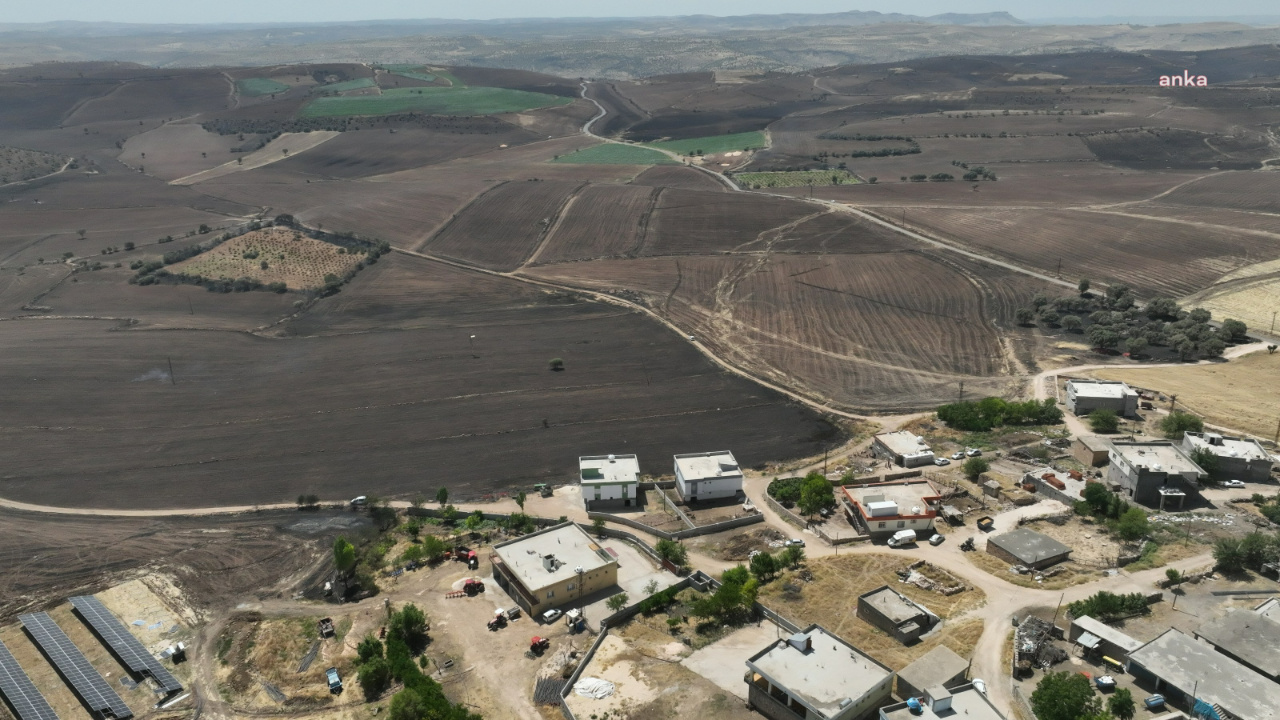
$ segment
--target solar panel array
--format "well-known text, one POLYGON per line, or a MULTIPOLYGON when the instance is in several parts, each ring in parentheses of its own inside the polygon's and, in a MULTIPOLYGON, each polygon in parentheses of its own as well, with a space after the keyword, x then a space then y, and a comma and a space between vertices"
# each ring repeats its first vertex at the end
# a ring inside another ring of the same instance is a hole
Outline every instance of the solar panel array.
POLYGON ((79 596, 68 599, 76 610, 132 672, 152 677, 166 693, 174 693, 182 690, 183 686, 99 600, 92 596, 79 596))
POLYGON ((104 716, 110 715, 119 720, 125 720, 132 717, 133 713, 88 661, 83 654, 49 616, 44 612, 20 615, 19 618, 24 627, 83 701, 94 711, 104 716))
POLYGON ((58 720, 58 716, 18 664, 3 642, 0 642, 0 691, 16 711, 19 720, 58 720))

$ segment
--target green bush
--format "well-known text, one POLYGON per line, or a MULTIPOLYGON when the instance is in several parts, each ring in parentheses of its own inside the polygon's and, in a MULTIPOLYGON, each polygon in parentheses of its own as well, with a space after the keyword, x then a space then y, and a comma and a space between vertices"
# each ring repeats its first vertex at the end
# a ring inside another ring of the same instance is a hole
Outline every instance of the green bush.
POLYGON ((978 401, 968 401, 943 405, 937 409, 938 418, 952 428, 974 432, 984 432, 1003 426, 1057 424, 1063 422, 1063 415, 1055 400, 1047 399, 1043 401, 1029 400, 1022 402, 1011 402, 995 397, 989 397, 978 401))
POLYGON ((381 657, 373 657, 368 661, 361 664, 358 673, 358 680, 366 700, 371 701, 377 698, 391 685, 391 669, 387 661, 381 657))
POLYGON ((1106 591, 1100 591, 1089 597, 1068 604, 1068 612, 1075 618, 1087 616, 1091 617, 1102 622, 1107 622, 1121 617, 1139 614, 1144 614, 1149 611, 1146 599, 1142 593, 1133 593, 1120 595, 1106 591))
POLYGON ((787 503, 794 504, 800 501, 802 492, 803 478, 787 478, 779 479, 775 478, 770 484, 767 489, 768 494, 781 503, 787 503))
POLYGON ((383 643, 371 634, 365 636, 360 642, 357 647, 358 658, 357 659, 357 664, 363 664, 375 659, 382 659, 384 655, 383 643))
POLYGON ((1217 568, 1228 573, 1237 573, 1245 569, 1246 557, 1241 540, 1234 538, 1221 538, 1215 542, 1213 553, 1217 568))
POLYGON ((661 558, 679 567, 685 567, 688 561, 687 554, 687 550, 681 543, 667 539, 660 539, 655 546, 655 552, 661 558))
POLYGON ((1174 411, 1160 420, 1160 429, 1166 439, 1175 440, 1181 440, 1185 432, 1203 432, 1204 428, 1203 421, 1194 415, 1180 411, 1174 411))
POLYGON ((1115 433, 1119 428, 1119 417, 1114 411, 1106 409, 1096 409, 1089 413, 1088 420, 1091 430, 1096 433, 1115 433))

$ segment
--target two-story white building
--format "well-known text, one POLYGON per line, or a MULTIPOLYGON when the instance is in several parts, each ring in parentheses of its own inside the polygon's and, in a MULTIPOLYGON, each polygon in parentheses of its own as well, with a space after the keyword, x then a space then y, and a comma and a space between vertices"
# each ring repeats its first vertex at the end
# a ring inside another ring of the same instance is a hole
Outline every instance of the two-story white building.
POLYGON ((640 469, 637 456, 633 454, 617 455, 611 454, 598 456, 583 456, 579 458, 579 476, 583 501, 587 510, 628 507, 635 505, 640 477, 640 469))
POLYGON ((742 492, 743 474, 739 465, 731 452, 726 450, 703 453, 680 454, 674 456, 674 468, 677 492, 682 500, 686 502, 709 501, 736 497, 742 492))

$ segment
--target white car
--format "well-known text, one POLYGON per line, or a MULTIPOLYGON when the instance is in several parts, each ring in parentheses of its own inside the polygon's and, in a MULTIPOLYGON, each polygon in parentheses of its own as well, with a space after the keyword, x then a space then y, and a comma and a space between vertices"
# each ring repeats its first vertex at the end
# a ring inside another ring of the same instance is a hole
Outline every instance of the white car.
POLYGON ((951 460, 960 460, 964 459, 965 455, 963 451, 957 451, 951 455, 951 460))
POLYGON ((945 541, 945 535, 935 533, 930 539, 929 542, 932 546, 937 546, 941 544, 945 541))
POLYGON ((786 546, 790 546, 805 547, 805 541, 801 539, 795 538, 786 541, 786 546))
POLYGON ((951 465, 951 461, 944 457, 935 458, 934 464, 939 467, 951 465))
POLYGON ((1224 481, 1219 483, 1220 487, 1227 488, 1242 488, 1247 487, 1243 481, 1236 479, 1224 481))
POLYGON ((541 621, 545 624, 551 624, 561 617, 562 611, 558 609, 552 609, 543 613, 540 617, 541 621))
POLYGON ((974 448, 968 448, 966 451, 966 455, 970 457, 974 457, 981 456, 982 453, 981 450, 974 448))
POLYGON ((979 678, 974 678, 971 683, 974 688, 984 695, 986 694, 986 686, 984 681, 979 678))

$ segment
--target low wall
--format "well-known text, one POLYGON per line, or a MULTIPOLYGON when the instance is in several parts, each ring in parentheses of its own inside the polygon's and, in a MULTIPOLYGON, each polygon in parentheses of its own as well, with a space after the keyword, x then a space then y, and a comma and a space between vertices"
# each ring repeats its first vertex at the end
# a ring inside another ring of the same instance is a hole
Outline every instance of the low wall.
POLYGON ((732 519, 704 526, 697 526, 672 533, 660 530, 622 516, 599 512, 589 511, 587 516, 591 519, 599 519, 633 528, 660 538, 670 540, 676 540, 721 532, 738 527, 759 523, 765 521, 763 515, 759 513, 732 519))
MULTIPOLYGON (((406 510, 406 515, 414 517, 422 517, 441 518, 441 510, 437 508, 428 508, 424 507, 416 508, 411 507, 406 510)), ((566 521, 529 515, 531 521, 536 525, 543 527, 559 524, 566 521)), ((510 514, 480 512, 484 520, 503 522, 509 520, 510 514)), ((459 523, 472 513, 468 513, 458 510, 456 518, 459 523)))
POLYGON ((804 529, 807 525, 802 519, 791 511, 782 506, 780 503, 766 493, 764 495, 767 505, 778 514, 781 519, 790 524, 800 529, 804 529))
POLYGON ((601 512, 587 511, 588 518, 593 520, 598 519, 602 519, 608 522, 630 527, 660 538, 668 540, 673 540, 678 537, 674 534, 656 529, 644 524, 619 515, 601 512))
MULTIPOLYGON (((1069 507, 1073 507, 1082 498, 1076 497, 1072 497, 1067 492, 1057 489, 1042 478, 1038 476, 1032 475, 1030 479, 1031 484, 1036 488, 1037 494, 1062 502, 1069 507)), ((1026 476, 1024 476, 1024 481, 1026 480, 1026 476)))
POLYGON ((697 526, 677 505, 667 494, 664 489, 656 489, 657 493, 665 506, 673 512, 679 518, 686 528, 693 528, 697 526))

